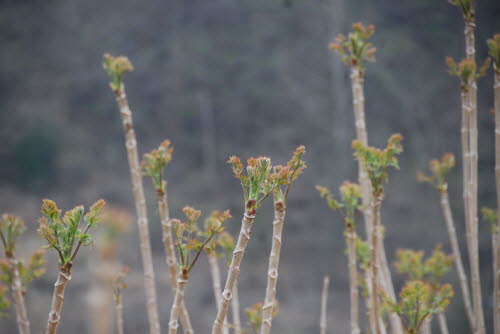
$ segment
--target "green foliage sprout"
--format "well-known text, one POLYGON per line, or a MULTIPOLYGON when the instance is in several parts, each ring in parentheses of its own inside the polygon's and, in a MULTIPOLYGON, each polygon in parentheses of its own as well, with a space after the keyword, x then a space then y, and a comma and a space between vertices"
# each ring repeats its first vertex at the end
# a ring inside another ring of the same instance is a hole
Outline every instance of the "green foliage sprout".
POLYGON ((406 283, 400 293, 399 303, 392 301, 387 295, 383 295, 384 302, 389 311, 394 312, 399 315, 408 334, 417 334, 424 322, 426 318, 433 314, 442 312, 446 309, 450 302, 449 298, 453 297, 453 291, 451 285, 447 284, 440 286, 436 289, 429 284, 419 280, 414 280, 406 283))
MULTIPOLYGON (((38 278, 45 274, 45 252, 42 250, 36 250, 31 256, 30 260, 27 264, 21 259, 17 259, 17 267, 21 281, 23 292, 26 292, 28 286, 33 280, 38 278)), ((6 260, 2 259, 0 262, 0 281, 4 283, 9 286, 11 286, 13 282, 13 274, 12 269, 10 263, 6 260)))
POLYGON ((199 230, 197 223, 202 212, 186 205, 183 209, 187 221, 183 222, 178 219, 172 219, 173 230, 176 237, 176 245, 180 259, 180 276, 185 279, 189 279, 189 274, 196 263, 202 251, 210 247, 212 239, 217 235, 224 231, 224 225, 228 219, 233 218, 228 210, 223 212, 215 211, 208 220, 204 230, 199 230), (199 240, 196 236, 203 237, 204 241, 199 240), (192 253, 194 253, 194 257, 191 257, 192 253))
POLYGON ((428 175, 422 172, 417 172, 417 180, 420 182, 427 182, 431 184, 437 188, 439 192, 443 192, 447 191, 448 184, 446 179, 449 172, 455 165, 455 156, 451 153, 447 153, 442 156, 440 160, 434 159, 429 162, 429 169, 432 174, 428 175))
POLYGON ((273 193, 276 201, 285 202, 291 185, 303 171, 307 167, 301 157, 305 151, 304 146, 299 146, 295 151, 291 159, 286 166, 279 165, 272 167, 270 158, 266 157, 250 158, 247 161, 246 173, 240 158, 232 155, 228 161, 232 168, 235 177, 239 179, 243 190, 246 207, 247 212, 255 214, 255 210, 261 205, 264 200, 273 193), (282 191, 281 187, 285 185, 286 189, 282 191))
POLYGON ((397 250, 396 257, 397 259, 394 265, 398 273, 406 275, 409 280, 423 280, 432 283, 438 283, 443 278, 446 273, 450 271, 453 265, 453 256, 445 254, 442 250, 441 246, 439 243, 434 249, 433 253, 424 261, 424 251, 417 251, 406 249, 401 249, 397 250))
POLYGON ((498 232, 497 230, 498 212, 492 209, 487 207, 483 207, 481 210, 483 219, 487 222, 491 224, 491 230, 492 234, 496 234, 498 232))
POLYGON ((347 37, 340 33, 336 38, 336 42, 330 44, 330 49, 339 54, 339 55, 344 63, 350 66, 357 66, 363 70, 367 61, 374 62, 376 49, 371 42, 368 41, 375 31, 374 25, 370 25, 366 26, 361 23, 356 23, 352 25, 353 31, 349 33, 347 37))
POLYGON ((11 302, 7 296, 8 288, 7 286, 0 284, 0 316, 6 317, 8 315, 3 311, 6 311, 10 306, 11 302))
MULTIPOLYGON (((263 311, 263 303, 259 302, 245 309, 245 314, 247 317, 247 321, 254 333, 258 333, 261 327, 263 319, 262 315, 263 311)), ((274 319, 278 315, 279 311, 279 304, 277 300, 274 301, 272 317, 274 319)))
POLYGON ((165 190, 165 186, 163 178, 163 171, 165 167, 172 159, 173 148, 169 140, 166 140, 161 143, 159 147, 144 155, 144 158, 141 164, 144 174, 150 176, 154 185, 156 190, 160 193, 163 194, 165 190))
POLYGON ((24 221, 20 218, 16 216, 8 214, 3 214, 0 219, 0 239, 2 243, 7 257, 12 257, 15 251, 16 242, 18 237, 25 231, 25 226, 24 221))
POLYGON ((100 212, 106 202, 101 199, 91 206, 90 210, 84 215, 84 207, 80 205, 66 212, 61 219, 61 211, 53 200, 44 199, 41 207, 41 211, 43 215, 39 220, 39 227, 38 232, 41 237, 47 241, 47 248, 55 249, 59 256, 59 264, 62 269, 70 270, 73 262, 81 246, 87 246, 92 245, 93 241, 92 235, 88 233, 91 227, 98 225, 100 221, 100 212), (82 220, 88 225, 82 230, 80 226, 82 220))
POLYGON ((341 202, 337 201, 330 191, 325 187, 320 186, 316 186, 316 188, 319 192, 322 198, 326 200, 327 203, 330 208, 336 211, 342 216, 347 227, 352 228, 355 226, 355 216, 356 210, 361 209, 361 201, 362 195, 360 186, 358 184, 349 182, 350 181, 345 181, 340 187, 341 202))
POLYGON ((472 22, 474 19, 475 11, 474 4, 474 0, 449 0, 449 3, 456 6, 460 8, 463 14, 463 16, 466 22, 472 22))
POLYGON ((490 58, 486 58, 482 65, 479 69, 474 59, 466 58, 461 61, 457 64, 455 60, 451 57, 447 57, 446 62, 449 68, 449 73, 454 76, 458 77, 460 81, 462 91, 467 92, 471 83, 484 76, 485 75, 490 63, 490 58))
POLYGON ((373 194, 376 197, 383 195, 383 185, 388 179, 388 170, 391 166, 399 170, 399 165, 397 157, 402 151, 402 147, 401 142, 403 138, 401 134, 393 134, 388 140, 387 145, 385 149, 379 149, 374 147, 366 146, 358 140, 353 141, 352 146, 355 151, 354 153, 355 157, 363 163, 367 172, 369 178, 371 182, 373 194))
POLYGON ((110 85, 111 89, 116 93, 121 92, 123 87, 122 78, 123 74, 127 72, 133 71, 133 66, 127 57, 123 56, 114 57, 109 54, 105 54, 103 57, 103 67, 107 72, 111 80, 110 85))
POLYGON ((500 34, 495 34, 492 38, 487 40, 487 44, 489 49, 489 54, 493 62, 494 69, 497 74, 500 74, 500 34))

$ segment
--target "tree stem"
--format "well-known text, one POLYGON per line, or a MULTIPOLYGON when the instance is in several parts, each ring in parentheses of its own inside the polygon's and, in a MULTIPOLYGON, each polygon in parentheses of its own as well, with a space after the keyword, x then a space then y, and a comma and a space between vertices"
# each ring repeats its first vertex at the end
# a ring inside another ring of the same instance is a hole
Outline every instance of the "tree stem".
POLYGON ((12 276, 11 289, 16 311, 16 320, 18 325, 19 333, 22 334, 30 334, 30 323, 28 318, 23 290, 18 268, 18 263, 16 259, 12 256, 7 256, 7 259, 11 268, 12 276))
POLYGON ((251 231, 251 227, 256 216, 245 211, 240 232, 236 246, 234 250, 225 286, 216 318, 212 330, 212 334, 221 334, 221 333, 232 296, 232 292, 239 275, 240 267, 245 251, 247 245, 250 238, 251 231))
POLYGON ((71 272, 69 269, 61 268, 60 269, 58 274, 58 278, 54 285, 54 290, 51 308, 48 319, 46 334, 55 334, 61 317, 61 313, 64 301, 64 294, 66 286, 69 280, 71 280, 71 272))
POLYGON ((328 293, 330 281, 330 277, 329 276, 325 276, 323 282, 323 286, 321 298, 321 308, 320 329, 320 334, 326 334, 327 332, 327 307, 328 293))
POLYGON ((169 325, 169 334, 176 334, 178 327, 178 320, 180 315, 183 302, 184 298, 185 289, 188 282, 188 280, 184 278, 179 277, 177 281, 177 287, 173 304, 171 310, 169 325))

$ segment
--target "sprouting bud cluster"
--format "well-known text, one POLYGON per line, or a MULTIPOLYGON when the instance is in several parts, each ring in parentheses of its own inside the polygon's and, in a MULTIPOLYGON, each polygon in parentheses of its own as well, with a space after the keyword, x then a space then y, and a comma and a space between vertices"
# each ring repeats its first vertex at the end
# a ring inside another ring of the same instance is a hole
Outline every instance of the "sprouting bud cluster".
POLYGON ((88 233, 89 229, 99 224, 101 218, 100 213, 106 202, 101 199, 91 206, 90 210, 84 215, 84 207, 80 205, 66 212, 61 219, 61 211, 53 200, 46 199, 42 201, 41 211, 43 215, 39 220, 39 227, 38 232, 41 237, 47 241, 47 248, 55 249, 58 252, 60 268, 71 269, 72 262, 78 253, 80 246, 90 246, 93 242, 92 235, 88 233), (88 225, 82 230, 80 226, 82 220, 88 225))
POLYGON ((461 61, 457 64, 455 60, 451 57, 447 57, 446 62, 449 68, 449 73, 454 76, 458 77, 460 81, 462 91, 466 92, 469 90, 471 82, 475 81, 481 77, 485 75, 490 63, 490 58, 486 58, 482 65, 479 69, 474 59, 466 58, 461 61))
POLYGON ((349 33, 347 37, 341 34, 336 37, 336 42, 330 44, 330 49, 338 53, 344 63, 350 66, 357 66, 363 70, 366 62, 375 62, 375 56, 376 48, 368 41, 375 31, 374 25, 370 25, 366 26, 361 23, 356 23, 352 25, 353 31, 349 33))
POLYGON ((127 57, 123 56, 114 57, 109 54, 105 54, 103 57, 103 67, 107 72, 111 80, 110 85, 111 89, 117 94, 122 90, 122 77, 124 73, 129 72, 134 70, 133 66, 127 57))
MULTIPOLYGON (((261 327, 263 319, 263 303, 259 302, 245 309, 245 313, 247 317, 247 321, 250 326, 255 333, 257 333, 261 327)), ((277 300, 274 301, 272 317, 274 319, 278 315, 279 311, 279 304, 277 300)))
POLYGON ((125 280, 128 275, 131 271, 131 269, 127 266, 121 266, 120 270, 112 282, 112 286, 115 303, 117 303, 117 304, 121 302, 121 292, 122 290, 127 288, 129 286, 128 285, 125 280))
POLYGON ((165 190, 165 187, 163 179, 163 171, 165 167, 172 159, 172 154, 174 149, 171 145, 170 140, 166 140, 161 143, 159 147, 144 155, 144 158, 141 164, 144 174, 150 176, 152 180, 153 184, 158 192, 162 194, 165 190))
POLYGON ((362 270, 366 271, 370 269, 370 261, 371 257, 370 246, 368 242, 367 241, 363 241, 362 239, 358 237, 355 244, 356 250, 356 256, 357 262, 362 270))
POLYGON ((7 316, 7 314, 3 311, 6 311, 9 307, 11 303, 11 302, 7 296, 8 291, 8 287, 4 285, 0 284, 0 316, 7 316))
POLYGON ((281 202, 286 201, 287 194, 290 186, 303 171, 306 166, 302 158, 305 151, 304 146, 299 146, 293 154, 291 159, 286 166, 277 165, 273 167, 270 158, 266 157, 250 158, 247 161, 247 165, 246 170, 240 159, 235 156, 231 156, 228 162, 232 167, 235 177, 239 179, 243 189, 247 212, 255 214, 255 211, 260 205, 269 195, 274 194, 276 202, 281 202), (283 194, 281 188, 285 184, 287 188, 283 194))
POLYGON ((488 53, 492 60, 494 69, 497 74, 500 74, 500 34, 495 34, 492 38, 487 40, 487 44, 489 49, 489 53, 488 53))
POLYGON ((442 156, 440 160, 434 159, 429 162, 429 169, 432 174, 428 175, 422 172, 417 172, 417 180, 420 182, 427 182, 431 184, 437 188, 439 192, 443 192, 447 191, 447 186, 448 186, 446 178, 451 169, 455 167, 455 156, 451 153, 447 153, 442 156))
POLYGON ((474 19, 475 11, 474 4, 474 0, 449 0, 450 3, 460 8, 463 14, 464 20, 467 22, 472 22, 474 19))
POLYGON ((172 219, 173 230, 176 237, 176 246, 179 253, 180 261, 180 276, 184 279, 188 279, 190 272, 197 261, 202 251, 210 247, 212 239, 224 230, 224 225, 231 216, 229 210, 222 212, 218 211, 214 211, 209 219, 208 218, 204 230, 200 230, 197 225, 201 211, 188 206, 182 208, 187 220, 183 222, 178 219, 172 219), (203 241, 196 237, 203 237, 203 241))
POLYGON ((350 181, 344 181, 340 188, 341 201, 337 201, 331 192, 325 187, 320 186, 316 186, 316 188, 319 192, 322 198, 324 198, 331 209, 335 210, 341 214, 348 228, 353 228, 355 224, 355 216, 356 210, 361 209, 361 201, 362 195, 360 186, 358 184, 349 182, 350 181))
MULTIPOLYGON (((45 252, 42 250, 36 250, 31 256, 29 263, 26 264, 22 259, 17 259, 16 263, 19 276, 21 280, 22 288, 23 292, 26 292, 29 283, 45 274, 45 252)), ((13 283, 13 273, 11 265, 7 260, 1 258, 0 263, 0 281, 9 286, 13 283)))
POLYGON ((401 142, 403 138, 401 134, 393 134, 388 140, 387 145, 385 149, 379 149, 374 147, 366 146, 358 140, 353 141, 352 146, 355 151, 354 155, 358 160, 362 162, 365 167, 366 171, 371 182, 373 194, 375 197, 383 195, 383 185, 388 179, 388 170, 391 166, 399 170, 399 165, 397 157, 402 151, 402 147, 401 142))
POLYGON ((417 251, 406 249, 398 249, 396 255, 397 259, 394 265, 397 271, 398 272, 407 276, 411 280, 422 280, 435 283, 440 281, 446 273, 450 270, 453 265, 453 256, 445 254, 442 250, 440 245, 437 245, 431 255, 424 262, 423 258, 424 256, 424 251, 417 251))
POLYGON ((490 208, 484 207, 483 207, 481 211, 482 213, 483 219, 487 222, 491 224, 491 230, 493 234, 496 234, 498 231, 497 223, 498 219, 498 212, 490 208))
MULTIPOLYGON (((217 247, 220 243, 221 236, 223 237, 223 242, 230 243, 228 242, 232 241, 234 248, 234 241, 231 236, 226 233, 222 236, 222 231, 224 230, 222 226, 226 220, 232 218, 230 214, 229 210, 222 212, 217 210, 212 212, 210 216, 206 219, 204 225, 205 231, 198 233, 200 237, 208 237, 212 231, 218 231, 217 233, 221 233, 217 238, 212 238, 208 244, 206 245, 205 249, 209 254, 216 255, 217 247), (232 238, 230 240, 227 238, 232 238), (221 229, 220 231, 217 230, 221 229)), ((228 247, 230 245, 225 245, 228 247)))
POLYGON ((3 214, 0 218, 0 239, 3 245, 6 256, 10 257, 14 255, 17 238, 25 231, 25 226, 24 221, 20 218, 16 216, 8 214, 3 214))
POLYGON ((412 334, 417 334, 426 319, 433 314, 443 312, 450 303, 450 299, 453 295, 453 291, 451 285, 447 284, 438 287, 434 287, 429 284, 419 280, 414 280, 406 283, 402 289, 397 303, 391 300, 387 295, 383 294, 384 305, 389 311, 397 313, 401 319, 407 333, 412 334))

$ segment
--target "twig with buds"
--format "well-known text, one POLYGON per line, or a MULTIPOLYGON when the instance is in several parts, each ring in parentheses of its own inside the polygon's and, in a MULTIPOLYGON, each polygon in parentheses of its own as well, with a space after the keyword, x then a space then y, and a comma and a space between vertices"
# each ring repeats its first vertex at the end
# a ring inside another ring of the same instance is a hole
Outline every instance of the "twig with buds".
POLYGON ((84 216, 84 207, 80 205, 66 212, 61 219, 61 211, 53 201, 46 199, 42 202, 41 211, 43 215, 39 220, 39 227, 38 232, 41 237, 47 241, 47 247, 56 251, 59 259, 59 269, 58 278, 54 285, 54 291, 51 309, 49 314, 46 334, 55 334, 60 321, 64 298, 64 294, 67 283, 71 280, 71 272, 73 264, 81 246, 88 246, 92 245, 93 241, 92 235, 89 233, 90 229, 99 224, 100 220, 100 212, 105 203, 102 199, 93 204, 88 212, 84 216), (82 219, 86 225, 83 229, 80 226, 82 219))
POLYGON ((123 306, 122 299, 122 290, 128 287, 125 278, 130 273, 130 268, 123 265, 118 275, 114 279, 112 283, 113 295, 115 304, 116 314, 117 328, 118 334, 124 334, 123 306))

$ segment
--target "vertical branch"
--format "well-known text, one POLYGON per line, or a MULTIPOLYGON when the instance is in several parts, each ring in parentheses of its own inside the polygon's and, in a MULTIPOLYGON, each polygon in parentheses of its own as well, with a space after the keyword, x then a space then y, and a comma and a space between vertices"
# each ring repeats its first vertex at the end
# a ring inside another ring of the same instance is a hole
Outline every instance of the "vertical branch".
POLYGON ((381 200, 380 196, 376 196, 373 200, 372 206, 373 214, 373 222, 370 248, 371 254, 371 260, 370 264, 371 268, 371 287, 372 293, 371 297, 372 305, 373 319, 375 323, 375 330, 374 334, 380 334, 381 330, 379 306, 379 287, 378 283, 379 259, 377 252, 379 243, 378 240, 380 234, 379 229, 379 218, 380 212, 381 200))
MULTIPOLYGON (((497 201, 497 211, 500 211, 500 68, 495 68, 494 83, 495 117, 495 173, 496 179, 497 201)), ((495 334, 500 334, 500 253, 500 242, 498 239, 498 235, 500 232, 500 214, 497 219, 496 238, 496 247, 493 248, 496 255, 493 267, 494 267, 494 298, 493 296, 494 306, 495 334)))
POLYGON ((149 233, 147 212, 143 186, 141 169, 139 163, 136 137, 133 124, 132 115, 126 96, 123 83, 121 89, 115 90, 116 99, 122 119, 126 140, 125 144, 127 151, 128 159, 131 175, 132 184, 138 221, 137 220, 140 240, 140 247, 143 265, 145 290, 147 299, 146 304, 151 334, 160 334, 160 327, 157 308, 157 302, 154 271, 149 233))
MULTIPOLYGON (((213 285, 213 290, 216 304, 219 308, 222 291, 221 288, 221 280, 219 266, 216 254, 211 253, 208 255, 208 259, 213 285)), ((227 325, 227 319, 224 327, 222 331, 223 334, 227 334, 229 333, 227 325)))
MULTIPOLYGON (((465 181, 469 183, 470 200, 469 203, 469 220, 471 237, 470 242, 470 262, 472 278, 472 282, 473 304, 475 316, 475 329, 478 334, 485 334, 485 329, 481 291, 479 261, 478 238, 478 222, 477 207, 478 179, 478 141, 477 118, 477 91, 476 78, 472 75, 469 80, 467 93, 469 105, 469 149, 468 154, 470 159, 468 167, 463 168, 469 168, 469 179, 465 181)), ((465 27, 464 31, 466 48, 466 57, 475 61, 475 20, 473 15, 469 18, 465 18, 465 27)))
POLYGON ((237 334, 242 334, 241 322, 240 313, 239 297, 238 290, 238 282, 237 280, 234 284, 233 291, 233 300, 231 304, 232 312, 232 317, 234 329, 234 333, 237 334))
POLYGON ((351 316, 350 322, 351 334, 360 334, 359 321, 358 282, 358 274, 356 260, 356 248, 355 244, 357 237, 355 232, 353 226, 347 228, 346 240, 348 248, 348 264, 350 280, 350 300, 351 308, 350 312, 351 316))
POLYGON ((449 332, 447 324, 446 318, 443 312, 439 313, 438 314, 438 321, 441 333, 442 334, 449 334, 449 332))
POLYGON ((121 291, 118 291, 118 292, 115 296, 116 319, 117 326, 117 330, 118 334, 124 334, 124 328, 123 311, 123 307, 122 300, 121 291))
POLYGON ((330 282, 330 278, 329 276, 325 276, 323 282, 323 286, 321 298, 321 308, 320 329, 320 334, 326 334, 327 332, 327 303, 329 286, 330 282))
POLYGON ((18 325, 19 333, 22 334, 30 334, 30 325, 26 309, 25 300, 22 289, 22 285, 20 277, 18 268, 17 261, 13 256, 7 256, 7 259, 11 268, 12 276, 12 281, 11 285, 12 293, 16 311, 16 320, 18 325))
POLYGON ((61 314, 62 309, 64 301, 64 294, 66 286, 68 282, 71 278, 71 273, 70 269, 64 268, 60 268, 58 275, 58 278, 54 285, 54 289, 52 303, 47 325, 46 334, 55 334, 60 320, 61 314))
MULTIPOLYGON (((174 245, 172 238, 172 227, 169 212, 167 196, 167 183, 163 180, 164 189, 162 192, 157 190, 158 204, 162 227, 166 261, 169 273, 169 277, 172 290, 175 296, 177 285, 177 261, 175 256, 174 245)), ((188 311, 183 300, 181 307, 180 317, 182 325, 186 334, 192 334, 193 331, 188 311)))
POLYGON ((474 322, 474 316, 471 304, 471 300, 469 290, 470 289, 468 280, 464 268, 457 236, 453 218, 450 206, 448 193, 446 189, 445 191, 440 191, 440 199, 441 207, 450 241, 455 265, 459 279, 462 296, 467 317, 472 329, 474 322))
POLYGON ((184 278, 179 277, 177 281, 177 287, 173 305, 172 305, 169 324, 169 334, 176 334, 178 327, 178 319, 180 315, 182 306, 184 300, 184 296, 185 288, 188 282, 188 280, 184 278))
POLYGON ((263 306, 262 317, 262 322, 260 332, 260 334, 268 334, 271 332, 273 313, 276 295, 276 291, 278 276, 278 270, 282 241, 282 235, 285 213, 285 207, 283 202, 276 202, 274 210, 273 232, 272 241, 272 246, 269 258, 267 285, 265 298, 263 306))
POLYGON ((239 275, 240 267, 245 251, 247 245, 250 238, 251 231, 251 227, 255 218, 255 212, 245 212, 244 215, 240 232, 236 246, 234 250, 225 286, 216 318, 212 330, 212 334, 220 334, 222 330, 226 316, 232 297, 232 292, 239 275))

